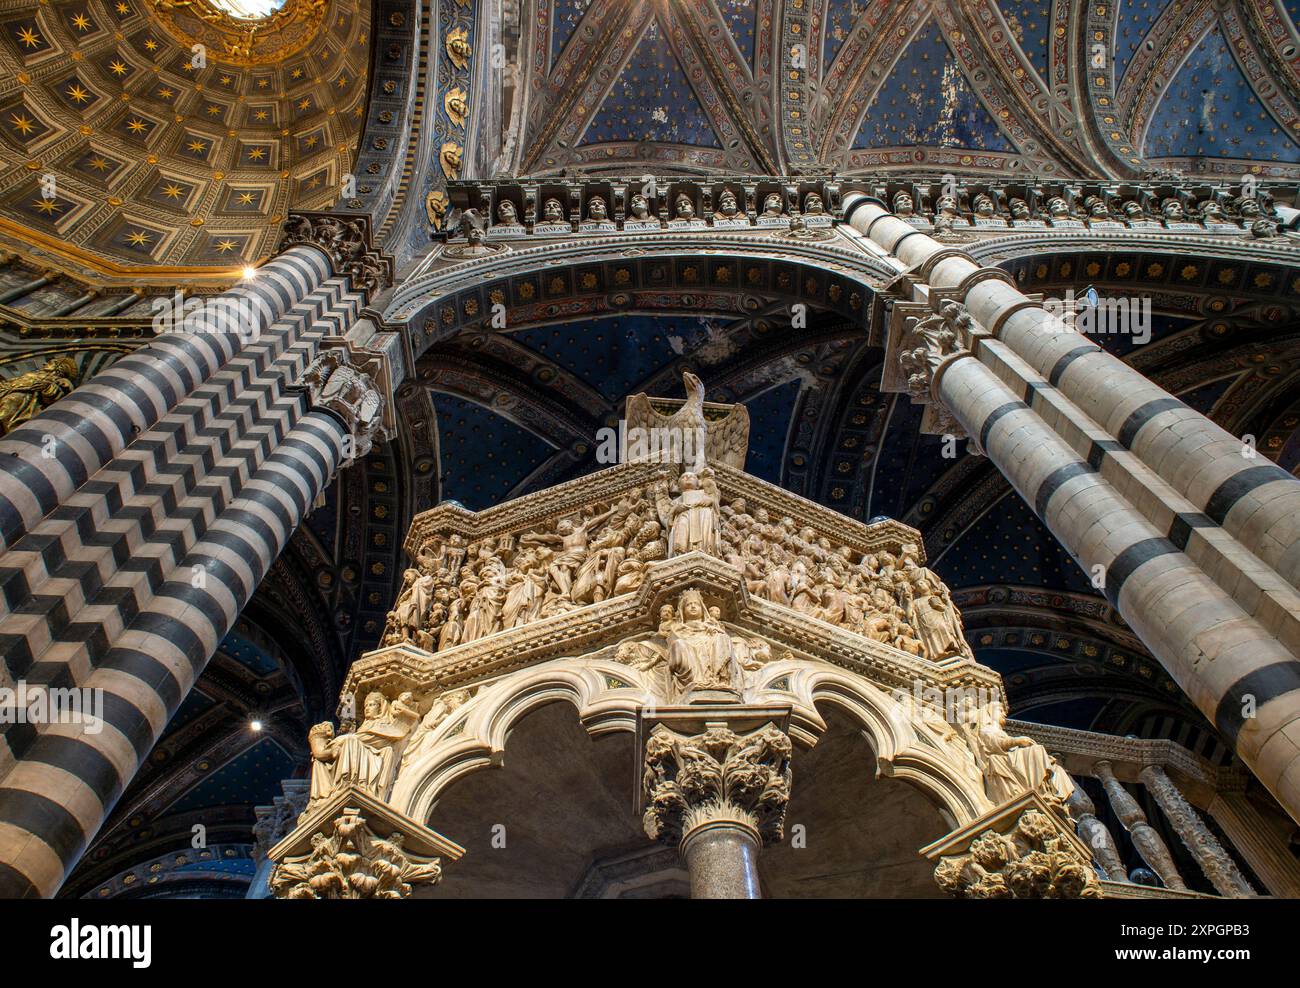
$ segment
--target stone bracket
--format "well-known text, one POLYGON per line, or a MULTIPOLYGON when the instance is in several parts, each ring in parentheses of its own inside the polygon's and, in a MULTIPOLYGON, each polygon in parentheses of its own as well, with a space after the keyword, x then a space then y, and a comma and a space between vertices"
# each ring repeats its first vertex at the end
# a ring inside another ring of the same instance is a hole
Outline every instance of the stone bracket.
POLYGON ((462 857, 466 851, 460 845, 412 819, 358 787, 350 785, 341 788, 302 814, 294 830, 272 848, 267 857, 279 863, 287 857, 311 851, 313 836, 326 828, 348 808, 360 810, 374 835, 387 838, 395 833, 403 833, 405 850, 418 854, 442 856, 454 861, 462 857))
POLYGON ((935 876, 939 886, 957 898, 1100 898, 1104 895, 1092 864, 1092 853, 1074 832, 1072 825, 1036 792, 1025 792, 919 851, 921 855, 936 863, 935 876))

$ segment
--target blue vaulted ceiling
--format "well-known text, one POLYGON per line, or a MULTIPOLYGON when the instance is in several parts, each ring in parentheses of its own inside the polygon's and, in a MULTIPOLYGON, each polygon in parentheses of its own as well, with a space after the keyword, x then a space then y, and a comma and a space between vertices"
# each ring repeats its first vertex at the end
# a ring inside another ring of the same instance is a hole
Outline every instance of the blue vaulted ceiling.
POLYGON ((713 147, 721 146, 712 126, 657 20, 652 22, 583 135, 580 144, 646 141, 713 147))
POLYGON ((828 69, 851 30, 858 17, 868 7, 868 0, 828 0, 824 30, 823 53, 824 66, 828 69))
POLYGON ((918 145, 1009 152, 1014 150, 967 80, 958 62, 945 41, 939 25, 932 19, 905 50, 869 108, 853 145, 856 149, 918 145))
POLYGON ((751 0, 717 0, 720 12, 730 30, 739 51, 747 63, 752 63, 755 43, 755 25, 757 12, 751 0))
POLYGON ((1118 0, 1118 16, 1116 31, 1114 59, 1116 78, 1121 78, 1145 37, 1160 15, 1169 4, 1171 0, 1118 0))
POLYGON ((437 421, 440 454, 441 492, 444 500, 456 500, 471 510, 481 510, 506 498, 510 491, 554 451, 546 441, 490 410, 456 396, 435 392, 433 398, 437 421))
POLYGON ((1048 72, 1050 27, 1053 4, 1039 0, 1001 0, 1000 8, 1014 38, 1026 55, 1041 78, 1046 79, 1048 72))
POLYGON ((579 23, 591 5, 592 0, 555 0, 552 17, 552 59, 558 57, 579 23))
POLYGON ((1221 32, 1216 28, 1199 43, 1177 74, 1156 113, 1142 150, 1147 157, 1222 157, 1269 161, 1295 161, 1300 159, 1300 150, 1260 103, 1238 67, 1221 32))
POLYGON ((996 577, 1000 583, 1040 587, 1099 595, 1078 565, 1060 545, 1017 493, 1010 492, 989 509, 988 513, 944 554, 935 565, 936 572, 953 587, 972 586, 996 577))
POLYGON ((663 317, 633 315, 601 319, 562 326, 549 326, 517 331, 511 334, 513 338, 583 380, 610 400, 621 399, 643 380, 678 357, 690 355, 716 331, 712 320, 697 316, 663 317))

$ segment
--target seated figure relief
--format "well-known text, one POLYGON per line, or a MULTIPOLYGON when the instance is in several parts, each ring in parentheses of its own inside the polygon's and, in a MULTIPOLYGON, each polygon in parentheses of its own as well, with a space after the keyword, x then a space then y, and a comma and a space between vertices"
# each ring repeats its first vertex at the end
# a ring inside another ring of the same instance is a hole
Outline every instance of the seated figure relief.
POLYGON ((654 673, 657 678, 656 693, 676 703, 692 691, 717 691, 739 694, 744 686, 744 672, 756 670, 772 658, 770 646, 762 640, 731 636, 715 608, 708 608, 699 590, 686 590, 675 604, 662 607, 659 627, 655 636, 645 640, 623 642, 618 648, 617 659, 640 670, 654 673))
POLYGON ((404 742, 415 727, 419 717, 413 694, 406 692, 391 702, 381 693, 376 691, 368 694, 364 702, 363 719, 355 729, 336 735, 333 725, 328 721, 315 725, 309 732, 309 747, 312 756, 309 806, 327 798, 340 788, 351 785, 361 789, 378 799, 384 799, 404 742))

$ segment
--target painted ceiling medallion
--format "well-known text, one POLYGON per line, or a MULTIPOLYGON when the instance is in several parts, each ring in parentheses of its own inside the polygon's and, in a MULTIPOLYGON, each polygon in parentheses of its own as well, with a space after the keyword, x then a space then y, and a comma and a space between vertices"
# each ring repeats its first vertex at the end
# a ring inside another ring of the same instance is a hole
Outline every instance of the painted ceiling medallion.
POLYGON ((329 0, 149 0, 158 20, 171 35, 188 48, 199 43, 207 48, 206 56, 216 61, 240 65, 258 65, 276 62, 294 55, 312 41, 322 28, 329 0))

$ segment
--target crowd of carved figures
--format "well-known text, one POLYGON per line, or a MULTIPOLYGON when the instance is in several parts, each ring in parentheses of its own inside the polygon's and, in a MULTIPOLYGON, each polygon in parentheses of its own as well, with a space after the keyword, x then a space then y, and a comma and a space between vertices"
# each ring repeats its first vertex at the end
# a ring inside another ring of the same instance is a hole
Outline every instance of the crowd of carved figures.
POLYGON ((539 185, 481 182, 452 182, 451 195, 470 224, 448 224, 469 240, 590 233, 687 228, 788 227, 802 229, 832 223, 845 193, 859 190, 887 204, 897 216, 940 237, 963 237, 962 230, 1060 227, 1218 233, 1271 237, 1290 233, 1290 208, 1280 210, 1267 189, 1237 185, 1189 185, 1174 178, 1133 184, 988 185, 957 182, 887 183, 818 181, 711 184, 660 179, 629 182, 544 183, 539 185))
POLYGON ((723 503, 714 473, 708 468, 684 472, 673 482, 665 471, 649 486, 628 491, 607 507, 591 506, 532 531, 467 542, 454 533, 435 550, 424 551, 405 574, 402 589, 386 624, 383 645, 409 642, 433 653, 639 589, 648 564, 697 550, 725 559, 742 573, 749 593, 873 640, 934 661, 970 655, 957 610, 944 583, 921 563, 915 546, 864 554, 840 545, 789 517, 773 518, 761 506, 752 512, 742 497, 723 503))
POLYGON ((957 656, 970 656, 958 612, 944 583, 921 563, 915 546, 903 546, 900 552, 858 553, 846 546, 833 546, 830 540, 787 516, 775 520, 760 506, 751 513, 745 500, 739 497, 721 508, 723 557, 743 572, 749 593, 910 653, 936 661, 957 656))

